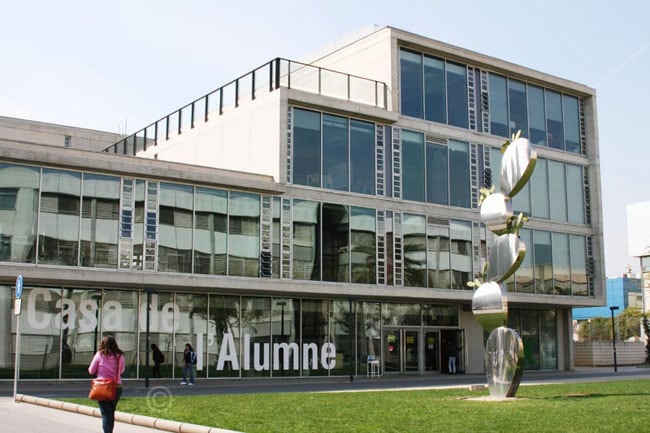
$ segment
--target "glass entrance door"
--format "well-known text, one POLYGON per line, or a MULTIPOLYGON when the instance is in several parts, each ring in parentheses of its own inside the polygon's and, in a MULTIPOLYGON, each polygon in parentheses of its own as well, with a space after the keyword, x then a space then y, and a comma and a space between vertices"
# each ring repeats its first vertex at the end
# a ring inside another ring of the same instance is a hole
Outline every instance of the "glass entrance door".
POLYGON ((384 335, 384 372, 389 373, 419 373, 420 369, 420 331, 407 329, 385 329, 383 333, 384 335))

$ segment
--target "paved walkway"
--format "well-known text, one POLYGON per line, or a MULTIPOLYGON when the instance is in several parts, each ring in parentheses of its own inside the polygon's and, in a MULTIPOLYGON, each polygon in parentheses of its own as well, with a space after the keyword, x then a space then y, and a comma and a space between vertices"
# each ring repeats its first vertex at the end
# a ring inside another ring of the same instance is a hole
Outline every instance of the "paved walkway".
MULTIPOLYGON (((348 377, 326 378, 252 379, 236 380, 228 379, 198 380, 196 387, 180 386, 178 382, 166 379, 151 381, 149 388, 145 388, 143 380, 125 381, 124 396, 129 397, 153 395, 192 395, 297 392, 354 392, 426 389, 479 386, 485 384, 485 375, 447 375, 433 374, 421 376, 385 376, 374 378, 357 377, 351 382, 348 377)), ((75 381, 21 381, 18 385, 19 396, 30 403, 13 401, 13 381, 0 381, 0 430, 25 433, 55 432, 60 433, 101 432, 101 420, 97 409, 65 403, 50 399, 65 397, 86 397, 88 390, 89 380, 75 381)), ((650 368, 621 366, 615 374, 612 367, 600 368, 579 368, 571 372, 548 371, 542 372, 524 372, 521 386, 549 383, 591 382, 617 380, 650 379, 650 368)), ((197 433, 224 433, 228 430, 173 422, 117 412, 115 433, 151 433, 163 431, 197 433)))

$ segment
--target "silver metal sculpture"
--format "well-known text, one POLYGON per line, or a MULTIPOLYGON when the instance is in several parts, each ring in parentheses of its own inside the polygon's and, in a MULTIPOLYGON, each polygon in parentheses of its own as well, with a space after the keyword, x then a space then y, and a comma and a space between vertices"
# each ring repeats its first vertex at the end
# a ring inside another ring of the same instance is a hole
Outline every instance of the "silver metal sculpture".
POLYGON ((534 146, 518 132, 511 140, 504 143, 501 149, 502 153, 500 192, 494 193, 494 187, 481 189, 480 215, 483 222, 496 236, 488 256, 488 261, 478 279, 468 284, 476 288, 472 302, 472 311, 477 320, 490 334, 486 343, 485 362, 488 387, 491 397, 498 398, 515 397, 522 375, 523 353, 523 344, 521 338, 515 330, 506 327, 508 315, 508 308, 506 290, 503 281, 512 276, 521 264, 526 254, 526 245, 518 236, 519 230, 527 219, 523 214, 513 215, 511 200, 514 195, 522 189, 531 177, 537 160, 537 156, 534 146))

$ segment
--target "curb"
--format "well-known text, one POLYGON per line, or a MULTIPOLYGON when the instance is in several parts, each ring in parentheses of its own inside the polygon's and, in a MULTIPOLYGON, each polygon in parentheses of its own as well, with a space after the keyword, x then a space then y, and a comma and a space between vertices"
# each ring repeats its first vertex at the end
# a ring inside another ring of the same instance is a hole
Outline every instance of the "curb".
MULTIPOLYGON (((119 422, 175 433, 242 433, 236 431, 213 427, 209 427, 190 423, 185 423, 158 418, 115 411, 115 420, 119 422)), ((43 406, 49 408, 63 410, 79 414, 101 418, 101 414, 98 408, 50 399, 20 394, 16 394, 16 401, 43 406)))

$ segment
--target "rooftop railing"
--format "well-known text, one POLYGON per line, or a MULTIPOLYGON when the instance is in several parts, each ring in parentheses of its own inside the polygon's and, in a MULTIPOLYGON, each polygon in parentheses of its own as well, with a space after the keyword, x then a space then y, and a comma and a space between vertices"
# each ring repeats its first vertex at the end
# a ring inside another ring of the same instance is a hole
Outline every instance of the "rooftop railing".
POLYGON ((360 103, 386 109, 387 93, 387 85, 382 82, 313 65, 281 58, 276 58, 197 99, 131 135, 104 149, 104 152, 128 155, 134 155, 184 132, 202 122, 206 122, 255 99, 261 94, 271 92, 282 87, 304 91, 360 103))

